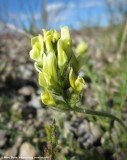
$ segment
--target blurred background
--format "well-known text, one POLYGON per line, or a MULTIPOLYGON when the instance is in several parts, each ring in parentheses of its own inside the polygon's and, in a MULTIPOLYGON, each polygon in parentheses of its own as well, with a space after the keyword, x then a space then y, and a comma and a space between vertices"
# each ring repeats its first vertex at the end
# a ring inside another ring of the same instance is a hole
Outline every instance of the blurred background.
POLYGON ((110 24, 117 24, 122 22, 125 21, 127 12, 126 4, 126 0, 93 0, 87 1, 89 0, 78 0, 80 1, 72 0, 31 0, 26 0, 28 1, 22 0, 18 0, 20 1, 14 0, 0 0, 0 11, 1 9, 0 18, 0 22, 1 30, 7 28, 15 29, 16 28, 29 31, 32 29, 35 30, 39 30, 43 28, 41 27, 51 28, 53 27, 59 29, 59 27, 63 25, 67 25, 72 29, 80 29, 86 27, 97 26, 101 26, 105 27, 109 25, 110 24))
POLYGON ((85 107, 95 110, 105 111, 117 115, 127 125, 127 0, 0 0, 0 157, 7 156, 23 156, 30 157, 51 155, 53 160, 55 155, 58 160, 87 160, 91 159, 100 160, 127 160, 127 138, 125 132, 117 122, 104 118, 88 116, 72 112, 67 114, 51 110, 43 105, 40 100, 40 96, 41 90, 38 85, 37 74, 29 57, 29 52, 31 48, 30 43, 30 38, 40 33, 42 28, 48 29, 53 28, 60 30, 60 26, 68 25, 70 29, 73 42, 74 50, 80 41, 85 41, 88 45, 88 51, 85 55, 84 66, 82 69, 86 85, 82 101, 85 107), (56 139, 56 144, 54 145, 46 133, 48 129, 56 139), (54 118, 56 121, 55 131, 52 122, 54 118))

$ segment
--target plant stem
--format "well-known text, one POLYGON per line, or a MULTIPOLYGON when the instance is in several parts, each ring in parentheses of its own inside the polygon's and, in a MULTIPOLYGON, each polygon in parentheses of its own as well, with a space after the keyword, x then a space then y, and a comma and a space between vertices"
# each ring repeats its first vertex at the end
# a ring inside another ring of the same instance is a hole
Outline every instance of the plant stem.
POLYGON ((64 90, 63 94, 63 98, 68 105, 69 105, 68 100, 68 96, 66 92, 66 90, 64 90))
POLYGON ((127 131, 127 128, 121 120, 117 117, 109 113, 98 111, 90 110, 77 107, 73 107, 75 108, 72 108, 72 110, 78 112, 88 114, 88 115, 99 116, 110 118, 114 120, 115 120, 121 124, 123 128, 127 131))

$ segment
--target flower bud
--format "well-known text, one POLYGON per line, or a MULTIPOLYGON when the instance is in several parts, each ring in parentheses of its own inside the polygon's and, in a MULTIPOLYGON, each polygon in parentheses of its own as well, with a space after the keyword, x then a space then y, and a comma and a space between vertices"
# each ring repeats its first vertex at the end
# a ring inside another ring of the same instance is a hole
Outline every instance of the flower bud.
POLYGON ((78 76, 77 79, 75 74, 72 67, 69 74, 69 81, 71 86, 75 91, 79 92, 83 89, 85 82, 83 78, 78 76))
POLYGON ((61 28, 61 39, 64 40, 71 40, 70 33, 69 32, 69 28, 66 26, 65 26, 61 28))
POLYGON ((56 65, 56 57, 54 53, 55 52, 50 52, 48 55, 44 54, 43 59, 43 73, 45 77, 46 81, 49 86, 56 82, 57 80, 56 65))
POLYGON ((43 34, 44 38, 45 41, 46 38, 46 31, 47 33, 46 29, 42 29, 43 34))
MULTIPOLYGON (((44 41, 44 40, 41 34, 38 35, 38 40, 40 44, 43 45, 44 41)), ((41 47, 42 47, 43 46, 41 46, 41 47)))
POLYGON ((44 44, 43 37, 40 35, 37 36, 31 39, 32 51, 31 49, 30 54, 31 60, 32 58, 35 62, 36 60, 36 69, 38 65, 39 66, 42 66, 42 62, 44 49, 44 44))
POLYGON ((48 74, 55 80, 57 80, 57 76, 55 75, 57 75, 56 71, 57 71, 56 63, 57 63, 55 54, 53 53, 55 52, 50 52, 47 56, 47 64, 48 74))
POLYGON ((40 46, 41 46, 40 50, 40 54, 41 56, 44 52, 44 40, 42 36, 42 35, 39 34, 38 39, 40 46))
POLYGON ((55 30, 54 29, 53 36, 52 42, 53 40, 53 42, 57 42, 60 38, 60 36, 59 32, 58 32, 55 30))
POLYGON ((77 92, 83 91, 82 90, 84 86, 85 82, 83 78, 78 76, 78 77, 75 82, 75 87, 77 92))
POLYGON ((48 35, 45 40, 45 42, 47 53, 48 55, 48 52, 53 51, 53 46, 51 40, 52 40, 52 36, 50 35, 48 35))
POLYGON ((76 75, 74 73, 73 68, 70 69, 69 77, 69 81, 72 88, 75 89, 75 85, 76 75))
POLYGON ((31 46, 33 46, 37 41, 38 43, 38 36, 34 37, 31 39, 31 46))
POLYGON ((68 57, 69 60, 72 54, 72 39, 71 41, 69 30, 67 26, 65 26, 61 28, 61 45, 63 49, 66 53, 68 57))
POLYGON ((88 44, 83 41, 79 43, 76 48, 76 52, 80 55, 85 53, 86 52, 88 48, 88 44))
POLYGON ((43 72, 39 73, 38 81, 40 86, 44 88, 48 86, 47 85, 43 72))
POLYGON ((42 102, 46 105, 49 105, 54 106, 56 104, 55 100, 53 96, 50 92, 50 91, 46 89, 44 93, 41 94, 41 98, 42 102))
POLYGON ((40 53, 38 48, 34 45, 31 51, 30 50, 30 55, 31 59, 36 60, 34 61, 38 61, 40 57, 40 53))
POLYGON ((58 56, 58 60, 57 58, 58 62, 58 67, 63 71, 66 65, 68 60, 67 57, 66 53, 65 52, 62 48, 61 44, 61 40, 58 40, 57 46, 58 56))

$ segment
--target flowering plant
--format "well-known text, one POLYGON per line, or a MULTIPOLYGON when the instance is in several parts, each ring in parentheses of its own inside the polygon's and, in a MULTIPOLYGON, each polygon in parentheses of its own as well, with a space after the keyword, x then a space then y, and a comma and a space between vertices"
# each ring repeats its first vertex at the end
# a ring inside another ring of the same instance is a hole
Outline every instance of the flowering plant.
POLYGON ((44 104, 48 106, 51 106, 52 108, 64 111, 70 111, 70 110, 87 114, 102 116, 112 118, 117 121, 125 128, 126 128, 124 124, 120 119, 113 115, 108 113, 97 111, 86 109, 83 108, 85 107, 79 107, 79 105, 81 101, 81 95, 83 88, 84 90, 85 81, 83 77, 79 76, 79 71, 83 64, 83 57, 84 59, 83 53, 86 52, 88 47, 86 43, 82 42, 77 46, 76 51, 73 51, 72 46, 72 40, 70 36, 69 30, 67 26, 65 26, 61 28, 61 34, 57 31, 53 29, 47 31, 43 28, 43 37, 40 33, 38 36, 32 38, 31 40, 32 50, 30 51, 30 55, 31 59, 33 59, 35 63, 34 64, 35 68, 38 72, 38 78, 39 84, 43 89, 43 93, 41 93, 41 99, 44 104), (77 56, 76 53, 74 53, 77 52, 77 56))
POLYGON ((36 69, 39 73, 39 85, 43 88, 44 92, 41 95, 42 102, 46 105, 48 105, 54 107, 59 107, 59 109, 68 110, 66 109, 71 109, 80 99, 80 95, 84 87, 85 83, 84 79, 80 76, 78 75, 79 71, 79 62, 72 49, 72 40, 70 36, 69 30, 67 26, 61 28, 61 35, 55 30, 48 30, 50 31, 43 30, 43 37, 40 35, 36 37, 32 38, 31 42, 32 46, 32 50, 30 52, 30 56, 35 62, 35 67, 36 69))

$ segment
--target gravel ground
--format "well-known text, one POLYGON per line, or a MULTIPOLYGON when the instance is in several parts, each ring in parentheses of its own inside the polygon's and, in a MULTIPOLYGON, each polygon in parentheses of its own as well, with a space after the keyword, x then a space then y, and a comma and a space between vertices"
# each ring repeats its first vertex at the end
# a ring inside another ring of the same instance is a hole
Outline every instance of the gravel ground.
MULTIPOLYGON (((26 156, 33 157, 37 155, 43 155, 43 149, 46 144, 45 123, 51 122, 54 117, 57 120, 62 123, 63 127, 61 133, 63 133, 62 138, 67 139, 70 134, 72 134, 74 139, 80 146, 84 151, 88 150, 94 147, 100 156, 107 156, 108 160, 112 159, 113 156, 116 157, 120 156, 121 157, 117 160, 121 160, 125 158, 123 153, 119 153, 120 151, 118 151, 119 155, 115 155, 110 151, 106 150, 103 148, 101 143, 103 134, 100 129, 100 123, 96 124, 89 119, 85 116, 80 114, 72 113, 68 113, 68 115, 61 113, 60 114, 47 108, 41 103, 40 96, 41 90, 38 86, 37 81, 37 74, 34 69, 33 64, 29 57, 30 44, 30 40, 28 38, 18 34, 15 35, 6 33, 6 34, 1 35, 0 40, 0 122, 0 156, 26 156)), ((92 108, 95 108, 98 104, 98 98, 95 93, 95 89, 91 87, 91 79, 86 76, 86 89, 85 96, 89 98, 84 100, 86 104, 92 108)), ((100 53, 97 49, 91 62, 97 68, 95 69, 101 68, 104 64, 100 61, 101 57, 100 53)), ((68 153, 68 149, 65 147, 60 151, 64 154, 68 153)), ((75 43, 80 40, 81 36, 76 34, 77 39, 75 38, 75 43)), ((59 145, 62 145, 62 139, 59 140, 59 145)), ((116 137, 115 133, 117 130, 112 131, 116 137)), ((108 137, 108 132, 104 135, 108 137)), ((88 53, 91 55, 92 50, 88 53)))

